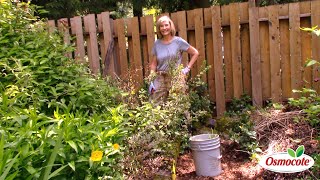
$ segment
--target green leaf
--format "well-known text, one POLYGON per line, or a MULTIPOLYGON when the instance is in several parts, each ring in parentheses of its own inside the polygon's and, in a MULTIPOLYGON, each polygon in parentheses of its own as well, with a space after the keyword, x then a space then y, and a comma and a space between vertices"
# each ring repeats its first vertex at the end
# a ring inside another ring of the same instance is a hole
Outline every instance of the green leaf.
POLYGON ((306 65, 306 67, 308 67, 318 63, 316 60, 309 59, 309 60, 306 65))
POLYGON ((19 172, 20 171, 17 171, 15 172, 6 178, 6 180, 11 180, 15 179, 15 178, 19 172))
POLYGON ((70 140, 71 141, 67 141, 67 142, 78 154, 78 151, 77 146, 75 142, 70 140))
POLYGON ((73 161, 71 162, 68 163, 68 164, 73 170, 74 172, 75 170, 75 162, 73 161))
POLYGON ((37 170, 31 166, 27 166, 25 169, 31 174, 33 174, 37 172, 37 170))
POLYGON ((78 145, 83 152, 85 148, 85 147, 84 143, 80 141, 76 142, 78 143, 78 145))
POLYGON ((8 165, 4 172, 2 174, 0 178, 0 180, 5 180, 6 178, 6 177, 10 171, 10 170, 14 164, 17 160, 17 159, 20 154, 18 153, 11 161, 8 165))
MULTIPOLYGON (((50 176, 54 173, 50 174, 50 173, 52 169, 52 167, 59 151, 61 144, 62 146, 63 132, 59 132, 59 135, 56 141, 56 144, 54 148, 46 162, 47 164, 45 168, 41 173, 40 179, 50 179, 50 176)), ((55 171, 55 172, 60 169, 60 168, 55 171)))
POLYGON ((63 170, 67 165, 65 165, 63 166, 51 173, 48 177, 48 179, 49 179, 58 175, 59 175, 59 172, 63 170))
POLYGON ((2 167, 3 168, 5 163, 3 163, 4 161, 3 156, 4 158, 4 136, 5 135, 1 134, 0 149, 0 162, 3 162, 1 163, 0 164, 0 172, 2 171, 2 167))
POLYGON ((299 146, 296 150, 296 156, 299 157, 303 155, 304 151, 305 150, 304 145, 299 146))
POLYGON ((316 30, 317 26, 315 26, 311 28, 300 28, 301 30, 306 31, 311 31, 311 32, 315 30, 316 30))
POLYGON ((105 137, 109 137, 114 135, 117 134, 118 130, 118 128, 114 128, 114 129, 109 130, 106 135, 105 137))
POLYGON ((287 152, 290 156, 295 158, 296 156, 296 154, 294 150, 290 148, 289 149, 288 147, 287 152))

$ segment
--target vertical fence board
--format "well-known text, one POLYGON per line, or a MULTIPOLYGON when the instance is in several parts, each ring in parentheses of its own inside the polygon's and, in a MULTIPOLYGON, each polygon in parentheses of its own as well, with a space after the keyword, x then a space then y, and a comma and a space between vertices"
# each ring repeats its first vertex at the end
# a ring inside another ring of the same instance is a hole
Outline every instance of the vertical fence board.
POLYGON ((259 18, 268 18, 268 10, 267 6, 263 6, 265 7, 260 7, 259 10, 259 18))
POLYGON ((86 15, 84 18, 84 28, 85 38, 86 50, 87 56, 89 63, 89 67, 92 71, 92 64, 91 66, 92 57, 92 53, 90 39, 90 33, 88 36, 89 31, 88 22, 88 18, 86 15))
MULTIPOLYGON (((232 99, 233 95, 233 84, 232 69, 232 65, 231 46, 231 37, 230 26, 224 26, 223 29, 223 48, 224 67, 225 79, 225 95, 226 101, 230 101, 232 99)), ((226 6, 221 6, 221 25, 230 25, 230 10, 229 5, 224 5, 226 6)))
MULTIPOLYGON (((189 11, 187 11, 187 22, 188 28, 193 29, 195 28, 195 21, 194 23, 195 11, 193 10, 189 11)), ((194 31, 190 31, 188 32, 189 44, 191 45, 195 47, 196 47, 196 42, 195 33, 194 31)), ((198 70, 197 63, 195 63, 191 69, 191 76, 194 77, 198 74, 198 70)))
POLYGON ((260 49, 260 45, 259 24, 259 8, 251 5, 249 8, 249 21, 250 41, 250 46, 251 68, 252 88, 252 95, 253 105, 260 107, 262 107, 262 83, 261 68, 260 49))
MULTIPOLYGON (((290 38, 289 25, 289 21, 288 19, 284 19, 279 21, 280 33, 280 46, 281 66, 281 80, 282 96, 283 100, 288 98, 292 96, 291 85, 291 80, 290 73, 291 75, 290 62, 290 38)), ((279 15, 282 16, 288 16, 289 12, 289 6, 288 4, 284 4, 279 6, 279 15)))
POLYGON ((101 52, 102 52, 106 53, 102 55, 102 62, 104 65, 104 67, 103 76, 110 75, 114 77, 115 73, 115 62, 113 56, 114 42, 113 38, 111 25, 110 18, 110 13, 108 12, 104 12, 102 13, 101 14, 101 21, 103 36, 103 40, 105 50, 103 52, 101 48, 101 52))
POLYGON ((270 54, 269 37, 268 22, 260 22, 260 49, 261 57, 262 77, 262 86, 263 92, 262 90, 263 99, 266 100, 270 98, 271 98, 271 90, 270 83, 271 85, 270 70, 270 54))
MULTIPOLYGON (((71 42, 70 37, 70 28, 69 23, 67 18, 62 18, 58 20, 58 27, 59 31, 63 33, 64 37, 63 36, 64 42, 66 45, 70 45, 71 42)), ((72 58, 72 54, 73 53, 69 52, 64 55, 70 58, 72 58)))
MULTIPOLYGON (((144 77, 147 77, 149 74, 149 55, 148 40, 147 42, 148 38, 147 36, 142 36, 140 37, 141 41, 142 53, 143 67, 144 77)), ((146 26, 146 20, 147 16, 145 16, 140 18, 140 25, 141 29, 140 30, 142 35, 147 34, 146 26)))
MULTIPOLYGON (((178 35, 185 40, 188 40, 187 31, 186 13, 185 11, 184 11, 181 11, 177 12, 177 23, 179 30, 178 35)), ((188 62, 188 57, 187 53, 183 53, 182 62, 184 66, 186 66, 188 62)))
POLYGON ((114 67, 113 66, 114 70, 114 76, 118 77, 118 76, 120 73, 119 60, 117 56, 118 52, 117 54, 118 49, 117 38, 115 38, 116 34, 115 22, 114 20, 110 18, 110 22, 111 36, 113 43, 114 41, 113 45, 112 52, 111 58, 112 57, 111 61, 113 61, 114 67))
POLYGON ((232 64, 231 45, 231 36, 230 27, 223 27, 223 45, 224 49, 223 49, 224 67, 225 78, 226 94, 226 99, 227 101, 231 101, 234 95, 233 86, 233 81, 232 68, 232 64))
POLYGON ((48 27, 49 25, 48 29, 49 33, 53 33, 56 27, 55 22, 55 20, 49 20, 48 23, 48 27))
POLYGON ((239 3, 234 3, 230 5, 230 17, 231 41, 232 59, 233 89, 234 97, 236 98, 240 98, 240 97, 243 93, 243 87, 242 70, 241 49, 240 35, 240 31, 239 26, 240 28, 239 15, 239 3))
POLYGON ((94 14, 90 14, 84 17, 84 21, 85 31, 90 33, 89 34, 88 41, 87 40, 89 59, 90 69, 92 70, 93 74, 99 74, 100 70, 99 50, 98 48, 97 33, 95 16, 94 14))
POLYGON ((299 1, 300 7, 300 14, 309 14, 311 9, 311 1, 301 1, 300 3, 299 1))
MULTIPOLYGON (((196 61, 198 70, 198 73, 200 73, 204 63, 206 66, 205 57, 205 52, 204 35, 203 14, 203 10, 201 7, 200 9, 196 9, 194 12, 195 29, 196 39, 196 48, 199 52, 198 60, 196 61)), ((206 74, 205 72, 201 77, 202 80, 207 83, 207 79, 206 74)))
POLYGON ((103 72, 105 68, 106 69, 103 65, 104 65, 104 61, 106 56, 106 43, 104 39, 103 30, 102 20, 102 16, 101 14, 97 14, 97 28, 98 36, 100 44, 100 51, 101 55, 100 53, 101 61, 103 70, 103 72))
MULTIPOLYGON (((171 17, 175 25, 176 30, 179 36, 184 39, 187 40, 187 29, 186 16, 185 11, 178 11, 180 12, 171 13, 171 17)), ((188 57, 187 53, 183 53, 182 56, 182 63, 184 67, 186 66, 188 61, 188 57)))
POLYGON ((226 85, 225 83, 226 89, 226 100, 229 101, 232 99, 233 95, 233 80, 232 69, 232 65, 231 46, 231 36, 230 27, 223 27, 223 42, 224 50, 223 48, 224 65, 225 75, 225 79, 226 85))
MULTIPOLYGON (((207 73, 208 75, 208 89, 209 97, 211 101, 216 101, 215 82, 214 60, 213 43, 213 39, 212 28, 205 29, 205 35, 206 53, 207 65, 211 67, 208 71, 207 73)), ((204 25, 208 27, 208 26, 212 26, 212 17, 211 8, 205 8, 204 11, 204 25)))
POLYGON ((230 25, 230 6, 228 5, 223 5, 225 6, 221 6, 221 18, 222 16, 221 22, 222 26, 226 25, 230 25))
MULTIPOLYGON (((307 59, 310 59, 312 55, 311 52, 312 52, 311 41, 311 33, 309 32, 301 31, 301 67, 303 67, 303 87, 310 88, 311 88, 312 80, 312 67, 305 67, 305 65, 307 61, 307 59)), ((301 27, 311 27, 311 20, 308 16, 307 18, 302 18, 301 21, 301 27)))
POLYGON ((282 91, 282 95, 283 99, 286 99, 292 96, 291 86, 291 82, 290 55, 290 38, 289 25, 289 21, 287 20, 280 20, 279 24, 280 30, 280 46, 281 66, 281 81, 282 87, 281 85, 282 91))
POLYGON ((136 82, 136 77, 134 79, 133 76, 136 76, 135 70, 134 57, 133 50, 133 46, 132 31, 133 33, 132 24, 132 18, 125 18, 126 27, 127 35, 127 42, 128 48, 127 46, 128 59, 129 73, 129 77, 126 78, 133 78, 134 82, 136 82))
POLYGON ((153 16, 151 15, 146 17, 146 25, 147 35, 147 39, 148 51, 147 49, 148 57, 148 62, 150 63, 152 59, 152 53, 151 53, 153 45, 154 45, 155 40, 154 25, 153 16))
MULTIPOLYGON (((292 90, 297 89, 295 90, 300 90, 302 86, 302 81, 301 60, 301 50, 300 27, 300 16, 299 3, 290 3, 289 6, 289 17, 290 37, 290 52, 291 72, 291 88, 292 90)), ((300 96, 296 93, 293 93, 293 97, 297 97, 300 96)))
POLYGON ((243 74, 242 72, 243 78, 243 87, 244 93, 248 94, 248 95, 252 96, 252 90, 251 81, 252 83, 251 76, 251 68, 250 45, 250 41, 249 24, 242 24, 241 27, 241 33, 240 31, 241 39, 241 52, 242 56, 241 57, 243 65, 242 64, 242 68, 243 74))
POLYGON ((84 40, 83 33, 82 20, 80 16, 77 16, 70 19, 71 27, 71 32, 76 35, 76 43, 75 57, 76 61, 78 61, 84 63, 85 61, 84 59, 85 55, 85 51, 84 40))
POLYGON ((125 24, 124 19, 117 19, 115 22, 115 26, 117 30, 118 42, 118 53, 119 59, 120 73, 120 77, 124 78, 127 74, 128 68, 129 68, 128 66, 127 49, 126 45, 127 43, 126 39, 125 24))
POLYGON ((122 75, 121 74, 121 65, 120 61, 119 46, 118 32, 117 27, 117 20, 115 20, 111 19, 111 23, 112 33, 114 41, 114 58, 116 74, 118 76, 122 75))
MULTIPOLYGON (((312 50, 311 43, 311 33, 309 32, 301 31, 301 60, 302 64, 301 65, 303 68, 302 77, 303 83, 303 87, 310 88, 311 88, 312 82, 312 67, 305 67, 305 66, 307 59, 311 58, 312 54, 311 55, 312 50)), ((300 14, 307 14, 311 13, 311 2, 309 1, 305 1, 307 2, 300 2, 300 14)), ((301 27, 311 27, 311 17, 302 17, 300 21, 301 25, 301 27)))
POLYGON ((279 6, 275 5, 277 6, 269 6, 268 9, 269 16, 268 14, 269 20, 269 32, 270 52, 270 63, 271 83, 271 97, 273 102, 279 102, 282 100, 281 97, 281 74, 280 53, 280 42, 279 21, 278 16, 279 18, 279 6))
POLYGON ((218 117, 223 115, 224 111, 226 110, 225 103, 225 91, 223 67, 223 56, 222 52, 221 21, 221 16, 220 7, 218 6, 213 6, 211 7, 212 19, 212 26, 213 42, 216 42, 213 44, 214 58, 214 64, 215 64, 214 68, 214 72, 216 80, 215 86, 216 92, 216 103, 217 115, 218 117))
POLYGON ((141 58, 141 49, 139 25, 138 17, 134 17, 130 19, 131 23, 130 22, 131 26, 132 27, 128 26, 129 29, 132 29, 132 33, 133 49, 133 59, 132 63, 135 65, 133 65, 135 74, 135 79, 137 83, 141 86, 143 83, 143 68, 141 58))
POLYGON ((279 6, 279 16, 288 16, 289 14, 289 8, 288 4, 282 4, 280 5, 279 6))
POLYGON ((242 2, 244 3, 239 3, 239 9, 240 15, 239 13, 240 18, 240 22, 241 24, 244 23, 248 23, 249 21, 249 6, 248 2, 242 2))
MULTIPOLYGON (((320 1, 312 1, 311 4, 311 13, 312 11, 311 17, 311 21, 312 27, 317 26, 320 28, 320 1)), ((312 59, 316 60, 316 61, 320 62, 320 37, 313 34, 312 37, 312 59)), ((315 66, 313 66, 313 87, 319 94, 320 92, 320 84, 319 80, 320 76, 319 67, 315 66)))
MULTIPOLYGON (((133 49, 133 43, 132 36, 128 36, 130 37, 127 37, 128 47, 127 51, 129 56, 128 58, 129 72, 130 77, 126 77, 128 78, 126 79, 133 78, 134 82, 138 82, 136 80, 137 77, 132 78, 134 77, 132 76, 136 76, 135 72, 136 68, 135 70, 135 65, 133 61, 134 60, 133 49)), ((127 25, 131 24, 130 23, 129 21, 127 25)))
POLYGON ((170 17, 174 24, 175 25, 176 33, 178 33, 179 29, 177 17, 177 13, 176 12, 172 12, 170 15, 170 17))
POLYGON ((250 42, 249 23, 248 25, 249 19, 249 2, 239 3, 240 9, 240 18, 241 28, 240 32, 241 48, 242 70, 243 80, 243 92, 249 95, 252 96, 251 77, 251 70, 250 51, 250 42))

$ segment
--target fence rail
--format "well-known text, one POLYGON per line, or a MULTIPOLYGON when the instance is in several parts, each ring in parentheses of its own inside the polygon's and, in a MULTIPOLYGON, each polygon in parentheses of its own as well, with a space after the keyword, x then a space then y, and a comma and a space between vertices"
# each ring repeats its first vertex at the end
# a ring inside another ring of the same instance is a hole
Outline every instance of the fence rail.
MULTIPOLYGON (((295 97, 299 95, 291 93, 293 89, 300 89, 304 87, 313 88, 320 92, 320 84, 313 80, 320 75, 316 67, 304 67, 305 61, 309 58, 320 60, 320 38, 307 32, 301 31, 299 27, 307 27, 320 26, 320 1, 316 0, 263 7, 255 7, 251 2, 235 3, 223 6, 213 6, 209 8, 181 11, 169 14, 176 26, 177 34, 188 41, 192 45, 198 49, 200 54, 197 63, 191 68, 191 77, 196 76, 201 69, 203 63, 212 67, 202 78, 208 85, 208 92, 211 100, 216 102, 217 116, 221 115, 225 110, 227 102, 234 98, 238 98, 245 93, 252 97, 254 105, 262 106, 264 100, 271 100, 275 102, 280 102, 290 97, 295 97)), ((155 21, 158 17, 150 15, 139 18, 138 17, 117 19, 110 19, 109 12, 104 12, 98 15, 90 14, 83 17, 64 18, 57 21, 52 20, 48 22, 51 31, 56 27, 64 33, 65 43, 74 43, 76 47, 73 57, 79 61, 89 61, 89 65, 93 73, 113 76, 117 75, 125 80, 130 73, 139 86, 143 83, 143 78, 149 75, 148 68, 151 57, 151 49, 156 38, 155 33, 155 21)), ((187 63, 189 59, 187 54, 183 54, 183 64, 187 63)))

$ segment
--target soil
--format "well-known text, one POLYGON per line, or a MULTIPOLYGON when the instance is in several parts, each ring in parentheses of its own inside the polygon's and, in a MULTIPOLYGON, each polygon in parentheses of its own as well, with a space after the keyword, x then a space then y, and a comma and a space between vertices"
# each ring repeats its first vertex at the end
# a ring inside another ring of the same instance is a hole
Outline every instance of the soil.
MULTIPOLYGON (((320 179, 320 170, 316 171, 307 170, 299 173, 276 173, 265 169, 260 166, 256 160, 251 160, 248 153, 239 150, 239 145, 233 141, 229 140, 227 136, 220 136, 221 152, 222 157, 221 162, 222 172, 220 175, 213 177, 201 177, 196 175, 195 167, 192 157, 192 152, 189 150, 179 156, 176 167, 177 179, 180 180, 231 180, 237 179, 252 180, 265 180, 300 179, 320 179)), ((314 154, 320 154, 319 141, 313 138, 318 136, 318 132, 305 122, 303 121, 295 122, 293 117, 288 117, 286 118, 280 123, 276 121, 270 122, 261 128, 256 130, 257 132, 259 145, 265 154, 270 151, 275 152, 284 152, 288 148, 296 149, 300 145, 305 145, 305 154, 309 155, 314 154)), ((144 167, 139 174, 128 179, 171 179, 170 168, 172 164, 172 160, 160 156, 151 159, 147 159, 143 162, 144 167)), ((264 119, 260 117, 260 120, 267 120, 264 119)))

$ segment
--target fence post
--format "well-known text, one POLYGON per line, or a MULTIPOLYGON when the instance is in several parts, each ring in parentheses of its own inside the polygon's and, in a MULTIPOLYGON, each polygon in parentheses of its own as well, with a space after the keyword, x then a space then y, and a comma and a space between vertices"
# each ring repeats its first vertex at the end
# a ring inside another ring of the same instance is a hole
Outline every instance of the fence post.
POLYGON ((76 45, 75 56, 75 60, 80 62, 81 63, 85 63, 85 51, 83 29, 82 19, 81 16, 76 16, 70 19, 71 26, 71 30, 72 34, 76 36, 76 40, 75 41, 76 45))
POLYGON ((110 18, 110 13, 108 12, 102 12, 101 15, 101 22, 102 26, 103 36, 104 42, 103 40, 104 46, 104 54, 100 55, 102 56, 103 70, 102 69, 103 74, 103 78, 104 77, 107 75, 114 77, 116 73, 115 70, 115 64, 113 56, 114 46, 114 42, 111 25, 110 18))
POLYGON ((255 2, 255 0, 249 0, 249 28, 250 36, 251 62, 251 66, 252 88, 252 97, 253 105, 258 107, 262 107, 263 100, 262 99, 262 85, 261 78, 262 80, 261 69, 260 49, 259 28, 259 7, 256 7, 255 2))
MULTIPOLYGON (((62 18, 58 20, 58 27, 59 31, 63 33, 63 36, 64 42, 66 45, 70 45, 71 41, 70 40, 70 27, 68 22, 68 18, 62 18)), ((73 53, 69 52, 64 55, 70 58, 72 58, 72 54, 73 53)))
POLYGON ((84 17, 84 22, 85 32, 89 34, 87 38, 87 48, 89 60, 89 65, 91 70, 93 74, 98 75, 100 72, 100 65, 99 54, 97 36, 96 22, 95 15, 93 14, 89 14, 84 17))
POLYGON ((53 33, 55 30, 56 29, 55 20, 49 20, 48 23, 48 29, 49 33, 53 33))
POLYGON ((225 86, 224 81, 223 66, 222 47, 221 26, 221 15, 220 6, 213 6, 211 7, 212 17, 212 32, 213 42, 216 42, 213 44, 214 58, 214 72, 215 80, 216 100, 216 104, 217 116, 220 117, 222 116, 226 109, 225 102, 225 91, 224 93, 225 86))

